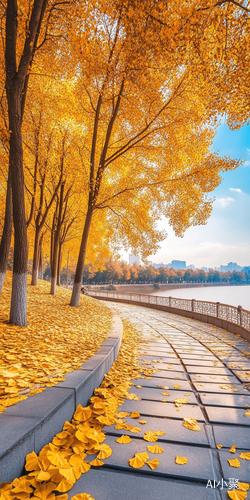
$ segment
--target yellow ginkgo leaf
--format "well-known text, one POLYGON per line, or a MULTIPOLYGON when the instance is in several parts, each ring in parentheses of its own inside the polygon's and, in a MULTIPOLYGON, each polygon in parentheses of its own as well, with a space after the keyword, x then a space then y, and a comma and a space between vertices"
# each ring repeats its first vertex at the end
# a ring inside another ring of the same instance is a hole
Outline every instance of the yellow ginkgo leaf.
POLYGON ((18 480, 17 479, 18 483, 11 491, 15 494, 13 498, 19 493, 23 493, 28 494, 32 493, 32 488, 30 487, 30 483, 28 479, 26 478, 24 479, 18 480))
POLYGON ((130 415, 130 412, 119 412, 118 414, 118 418, 123 418, 130 415))
POLYGON ((166 396, 170 396, 171 395, 167 392, 162 392, 162 395, 166 396))
POLYGON ((50 449, 47 453, 47 457, 48 459, 53 465, 58 466, 62 466, 67 465, 67 461, 63 458, 62 454, 56 451, 52 451, 50 449))
POLYGON ((158 436, 152 431, 146 431, 143 437, 143 439, 149 442, 156 442, 158 440, 158 436))
POLYGON ((140 458, 140 457, 136 456, 130 459, 129 460, 129 465, 134 468, 141 468, 143 467, 145 462, 140 458))
POLYGON ((145 420, 140 420, 137 422, 143 425, 147 423, 147 421, 145 420))
POLYGON ((159 464, 159 459, 155 458, 157 459, 154 459, 150 461, 149 460, 146 464, 153 470, 157 468, 159 464))
POLYGON ((150 451, 152 453, 163 453, 164 451, 165 450, 158 445, 153 445, 155 446, 147 446, 148 451, 150 451))
POLYGON ((183 405, 188 403, 189 401, 189 399, 185 398, 179 398, 175 399, 175 406, 177 407, 181 407, 183 405))
MULTIPOLYGON (((72 497, 71 500, 95 500, 90 496, 92 495, 85 493, 81 493, 83 494, 78 494, 72 497)), ((61 496, 60 499, 61 500, 61 496)))
POLYGON ((142 389, 142 386, 138 385, 136 385, 136 388, 141 389, 142 389))
POLYGON ((131 430, 130 428, 130 432, 134 433, 138 433, 142 430, 138 427, 136 425, 134 428, 133 426, 131 430))
POLYGON ((227 462, 228 460, 230 466, 233 467, 237 468, 241 466, 240 461, 236 458, 234 459, 227 459, 227 462))
POLYGON ((34 491, 34 496, 37 497, 42 500, 46 500, 49 496, 54 489, 55 491, 55 484, 51 482, 47 483, 43 483, 38 485, 40 486, 34 491))
POLYGON ((250 460, 250 453, 241 452, 239 456, 239 458, 241 458, 245 460, 250 460))
POLYGON ((234 445, 233 444, 229 450, 230 453, 236 453, 236 446, 234 445))
POLYGON ((142 452, 140 453, 135 453, 135 456, 140 458, 145 464, 149 458, 149 456, 146 452, 142 452))
POLYGON ((41 470, 37 476, 36 475, 36 480, 39 481, 46 481, 50 480, 51 476, 50 473, 45 471, 41 470))
POLYGON ((81 422, 84 422, 90 418, 92 414, 92 411, 89 406, 87 407, 81 407, 83 406, 79 404, 74 414, 74 419, 81 422))
POLYGON ((186 396, 190 396, 190 392, 187 392, 183 394, 186 396))
POLYGON ((172 388, 179 389, 182 387, 178 384, 172 386, 174 387, 172 388))
POLYGON ((237 485, 240 490, 247 491, 249 490, 249 485, 248 483, 244 483, 238 482, 237 485))
POLYGON ((185 464, 189 461, 188 460, 186 457, 182 457, 176 456, 175 463, 181 465, 185 464))
POLYGON ((158 436, 162 436, 165 435, 165 432, 164 432, 160 430, 158 431, 157 431, 154 433, 158 436))
POLYGON ((158 386, 161 387, 163 389, 168 390, 169 388, 169 386, 158 386))
POLYGON ((136 412, 135 410, 134 412, 132 412, 130 416, 132 416, 130 417, 135 419, 140 417, 140 413, 136 412))
POLYGON ((129 436, 125 435, 122 435, 120 438, 116 439, 116 443, 117 442, 121 444, 127 444, 131 442, 132 440, 129 436))
POLYGON ((227 491, 227 494, 230 499, 235 500, 245 500, 247 497, 247 493, 244 491, 239 491, 238 489, 236 490, 231 490, 227 491))
POLYGON ((91 462, 90 463, 91 466, 100 466, 104 465, 104 462, 103 462, 97 458, 91 462))
POLYGON ((98 446, 99 450, 100 450, 97 456, 97 458, 102 460, 103 459, 108 458, 112 453, 112 448, 109 446, 105 444, 101 444, 103 445, 98 446))
POLYGON ((224 445, 218 444, 216 446, 217 449, 221 449, 223 446, 224 445))
POLYGON ((39 464, 39 459, 35 452, 33 450, 33 452, 27 455, 26 458, 26 462, 25 469, 28 471, 38 470, 40 469, 39 464))
POLYGON ((74 483, 70 481, 65 478, 58 484, 57 488, 55 488, 55 490, 63 493, 70 490, 72 487, 74 483))
POLYGON ((245 416, 250 417, 250 410, 247 410, 244 415, 245 416))
POLYGON ((194 418, 184 418, 183 421, 183 426, 184 426, 189 429, 195 431, 200 431, 201 429, 197 422, 194 418))

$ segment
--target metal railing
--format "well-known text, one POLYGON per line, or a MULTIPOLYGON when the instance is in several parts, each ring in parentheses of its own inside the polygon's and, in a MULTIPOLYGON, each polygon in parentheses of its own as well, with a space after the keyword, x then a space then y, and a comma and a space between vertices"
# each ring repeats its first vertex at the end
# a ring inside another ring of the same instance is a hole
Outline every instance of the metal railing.
POLYGON ((186 299, 170 297, 165 297, 153 295, 147 295, 135 293, 125 293, 89 290, 87 294, 96 297, 112 299, 116 299, 144 304, 149 304, 159 306, 163 306, 171 308, 178 309, 205 315, 228 321, 241 326, 250 332, 250 311, 245 310, 240 306, 237 307, 217 302, 211 302, 192 299, 186 299))

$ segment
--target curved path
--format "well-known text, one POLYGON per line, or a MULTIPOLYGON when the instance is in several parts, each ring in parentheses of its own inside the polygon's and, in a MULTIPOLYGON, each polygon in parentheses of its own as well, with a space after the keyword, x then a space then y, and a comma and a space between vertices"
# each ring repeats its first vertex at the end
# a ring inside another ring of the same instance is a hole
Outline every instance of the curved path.
POLYGON ((141 363, 148 368, 155 367, 159 370, 148 377, 135 380, 130 392, 136 394, 141 400, 137 401, 126 400, 119 411, 130 412, 137 411, 147 423, 142 425, 130 417, 126 417, 126 423, 141 428, 139 432, 133 433, 110 426, 105 428, 107 436, 105 443, 112 447, 113 452, 100 470, 91 470, 80 478, 69 493, 69 499, 77 493, 88 492, 97 500, 192 500, 228 499, 227 493, 237 481, 250 483, 250 461, 239 457, 241 452, 250 452, 250 412, 246 415, 250 402, 250 343, 240 337, 210 325, 172 314, 136 306, 112 303, 112 307, 119 313, 121 317, 130 321, 141 331, 145 339, 141 352, 141 363), (135 453, 144 451, 148 452, 150 459, 159 458, 159 466, 153 471, 146 465, 139 469, 132 469, 127 462, 135 453), (154 431, 162 430, 165 434, 159 437, 157 444, 164 449, 164 453, 156 454, 147 451, 147 445, 155 445, 143 439, 144 433, 149 430, 154 431), (183 426, 183 418, 195 418, 201 430, 196 432, 183 426), (116 439, 125 433, 133 439, 128 445, 117 444, 116 439), (175 463, 176 456, 185 457, 189 460, 184 466, 175 463), (236 468, 230 466, 227 459, 239 459, 240 467, 236 468), (186 403, 177 408, 174 401, 179 398, 189 399, 186 403), (236 453, 228 452, 232 445, 236 445, 236 453), (217 449, 216 445, 222 445, 222 449, 217 449))

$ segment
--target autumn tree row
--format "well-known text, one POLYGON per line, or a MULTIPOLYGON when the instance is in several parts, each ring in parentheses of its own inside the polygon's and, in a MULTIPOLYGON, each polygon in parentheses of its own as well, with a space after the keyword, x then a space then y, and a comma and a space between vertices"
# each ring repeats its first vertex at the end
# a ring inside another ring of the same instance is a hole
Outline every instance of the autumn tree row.
POLYGON ((28 246, 33 252, 33 273, 32 284, 36 284, 43 243, 50 251, 52 276, 50 293, 55 293, 55 284, 59 273, 62 247, 66 240, 75 241, 82 232, 71 305, 78 306, 85 261, 105 253, 110 243, 114 249, 121 244, 147 257, 154 252, 165 234, 157 230, 157 221, 163 216, 167 217, 176 234, 181 236, 189 226, 206 223, 212 208, 212 200, 207 196, 221 181, 221 172, 238 167, 239 162, 226 157, 222 158, 211 149, 218 113, 227 113, 230 126, 237 127, 249 120, 249 13, 248 2, 194 0, 161 2, 157 0, 96 1, 61 0, 35 0, 30 4, 15 0, 4 0, 0 5, 2 25, 1 68, 1 148, 2 202, 6 190, 0 251, 0 280, 3 284, 12 231, 12 220, 14 227, 14 261, 10 323, 26 325, 26 299, 28 246))

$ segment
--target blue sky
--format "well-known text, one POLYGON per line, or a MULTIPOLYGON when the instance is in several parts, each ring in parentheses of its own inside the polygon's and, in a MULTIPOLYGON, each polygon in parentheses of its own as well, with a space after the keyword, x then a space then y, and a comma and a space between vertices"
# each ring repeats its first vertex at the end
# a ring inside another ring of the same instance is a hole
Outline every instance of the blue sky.
POLYGON ((161 245, 161 249, 149 259, 157 263, 161 262, 168 263, 175 259, 184 260, 189 264, 193 264, 197 267, 207 266, 218 267, 231 261, 236 262, 241 266, 250 265, 250 126, 244 126, 239 130, 231 131, 223 119, 221 124, 218 128, 214 143, 214 148, 219 151, 221 155, 229 155, 233 158, 239 158, 243 156, 246 161, 244 165, 233 171, 224 173, 221 184, 209 195, 217 197, 213 207, 212 215, 205 226, 190 227, 183 238, 177 238, 165 220, 159 223, 160 229, 165 228, 168 234, 167 238, 161 245))

